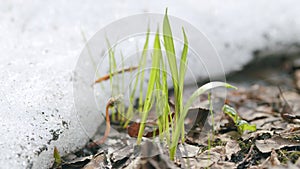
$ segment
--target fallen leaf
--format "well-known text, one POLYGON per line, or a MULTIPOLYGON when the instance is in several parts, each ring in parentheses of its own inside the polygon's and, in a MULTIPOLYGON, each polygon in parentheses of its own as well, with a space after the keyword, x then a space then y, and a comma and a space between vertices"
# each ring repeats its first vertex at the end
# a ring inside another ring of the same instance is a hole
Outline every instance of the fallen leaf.
POLYGON ((133 122, 135 123, 130 124, 127 128, 128 133, 130 137, 137 137, 138 135, 139 130, 140 126, 140 123, 133 122))
MULTIPOLYGON (((138 162, 134 162, 136 163, 136 167, 133 168, 137 169, 178 169, 170 159, 169 157, 161 153, 161 152, 157 144, 147 139, 141 146, 141 154, 138 162)), ((130 168, 129 166, 126 168, 130 168)))
POLYGON ((105 158, 105 154, 101 153, 103 154, 96 155, 92 158, 90 162, 83 167, 83 169, 101 169, 106 167, 105 160, 106 156, 105 158))
POLYGON ((271 165, 274 166, 280 165, 280 161, 278 159, 278 155, 274 149, 273 149, 271 153, 270 160, 271 165))
POLYGON ((253 120, 266 118, 271 116, 272 108, 273 107, 269 106, 263 105, 264 106, 259 106, 255 109, 242 106, 243 107, 239 107, 238 111, 241 118, 248 121, 253 121, 253 120))
POLYGON ((117 163, 125 159, 130 157, 133 153, 134 149, 134 147, 130 145, 129 145, 125 146, 125 147, 118 150, 117 150, 111 154, 110 153, 110 158, 111 162, 116 163, 117 163))
POLYGON ((220 146, 217 146, 209 150, 204 151, 203 153, 196 157, 200 161, 202 161, 195 164, 193 165, 195 165, 197 169, 200 168, 208 168, 214 164, 221 160, 224 161, 225 157, 225 151, 224 147, 220 146))
POLYGON ((286 147, 291 147, 300 146, 300 143, 298 142, 293 141, 282 137, 277 135, 278 136, 273 136, 272 138, 264 140, 256 140, 255 143, 256 147, 258 148, 260 152, 264 153, 268 153, 272 151, 272 149, 278 150, 279 149, 286 147))
POLYGON ((64 163, 62 167, 64 168, 62 169, 80 169, 84 167, 86 165, 93 159, 93 157, 91 154, 90 156, 77 158, 77 159, 67 162, 64 163))
POLYGON ((236 154, 237 152, 241 150, 241 149, 238 142, 236 140, 232 140, 227 142, 225 148, 226 156, 230 161, 231 159, 232 154, 236 154))
POLYGON ((190 128, 187 135, 190 137, 197 137, 201 131, 204 126, 205 123, 209 113, 209 111, 208 109, 200 108, 190 108, 188 112, 187 118, 188 118, 192 119, 189 125, 192 125, 192 127, 190 126, 185 126, 186 129, 188 129, 190 128))
POLYGON ((223 169, 236 168, 236 164, 232 162, 224 161, 219 161, 215 163, 211 166, 211 168, 216 169, 223 169))
POLYGON ((178 145, 178 147, 181 153, 182 158, 195 157, 197 154, 199 150, 199 147, 187 144, 182 144, 178 145))

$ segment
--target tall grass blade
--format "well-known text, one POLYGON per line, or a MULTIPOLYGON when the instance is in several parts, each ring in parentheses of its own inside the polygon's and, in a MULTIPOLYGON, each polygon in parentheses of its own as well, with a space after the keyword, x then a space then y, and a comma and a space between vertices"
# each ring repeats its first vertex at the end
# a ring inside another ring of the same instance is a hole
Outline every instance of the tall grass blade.
POLYGON ((137 142, 139 145, 141 142, 141 140, 144 132, 145 124, 146 121, 148 117, 148 114, 151 108, 153 100, 152 95, 155 85, 156 81, 161 79, 157 79, 157 72, 159 71, 160 59, 162 56, 160 42, 159 34, 159 30, 157 30, 154 43, 154 51, 152 57, 152 65, 149 80, 146 96, 143 108, 143 113, 141 121, 141 123, 138 135, 137 142))
POLYGON ((166 10, 163 22, 163 30, 164 46, 165 48, 168 61, 170 70, 171 71, 173 86, 174 90, 175 102, 175 119, 178 119, 179 113, 182 107, 182 98, 178 96, 182 95, 181 94, 179 86, 178 76, 178 72, 176 56, 173 39, 170 23, 168 18, 167 9, 166 10))
POLYGON ((144 81, 144 77, 145 71, 143 70, 146 66, 147 57, 148 47, 150 31, 149 27, 147 31, 146 39, 143 50, 142 55, 141 63, 140 64, 140 68, 139 72, 141 71, 140 89, 139 95, 139 99, 138 108, 139 112, 142 112, 143 98, 144 81))
MULTIPOLYGON (((184 39, 184 45, 180 61, 179 76, 179 86, 178 97, 181 98, 181 100, 179 104, 180 106, 180 113, 182 110, 182 103, 183 105, 182 97, 183 93, 184 83, 185 75, 187 67, 187 61, 188 45, 188 41, 184 28, 182 28, 184 39)), ((182 127, 182 132, 183 134, 185 130, 184 128, 184 124, 182 127)), ((184 135, 182 135, 182 142, 184 142, 184 135)))
POLYGON ((180 82, 179 86, 181 87, 181 91, 183 91, 184 81, 186 71, 187 67, 187 61, 188 45, 188 41, 184 28, 182 28, 183 33, 184 37, 184 46, 182 52, 180 63, 179 80, 179 84, 180 82))
MULTIPOLYGON (((140 84, 139 99, 139 103, 138 108, 139 112, 142 112, 142 107, 141 109, 143 102, 143 92, 144 76, 144 69, 146 65, 147 54, 148 48, 149 38, 150 32, 149 28, 147 31, 146 38, 143 49, 142 54, 142 55, 139 62, 138 73, 135 80, 133 89, 130 95, 130 103, 134 103, 135 95, 138 84, 139 82, 140 84), (143 71, 141 71, 142 69, 143 71), (142 73, 139 73, 140 72, 142 73)), ((124 125, 124 127, 125 129, 128 125, 131 119, 130 117, 133 115, 134 108, 132 107, 135 105, 131 104, 128 107, 126 115, 127 115, 127 120, 124 125)))

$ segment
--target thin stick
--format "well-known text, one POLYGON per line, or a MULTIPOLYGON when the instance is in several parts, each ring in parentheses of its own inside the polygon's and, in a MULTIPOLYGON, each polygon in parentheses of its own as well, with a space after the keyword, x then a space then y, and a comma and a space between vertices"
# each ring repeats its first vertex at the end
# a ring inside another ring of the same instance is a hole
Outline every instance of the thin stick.
POLYGON ((89 149, 91 147, 97 146, 95 145, 103 144, 106 140, 110 132, 110 121, 109 112, 109 108, 113 106, 115 102, 115 99, 111 98, 110 98, 106 106, 106 127, 104 135, 100 140, 93 142, 88 145, 89 149))
POLYGON ((247 161, 250 156, 252 153, 254 146, 253 144, 252 144, 247 155, 246 156, 243 160, 244 161, 241 161, 238 165, 242 164, 247 161))
POLYGON ((105 75, 96 80, 93 85, 97 83, 102 83, 100 82, 105 81, 109 79, 113 76, 117 74, 119 74, 125 72, 130 72, 137 69, 138 67, 139 66, 135 66, 127 68, 111 73, 112 74, 109 74, 105 75))

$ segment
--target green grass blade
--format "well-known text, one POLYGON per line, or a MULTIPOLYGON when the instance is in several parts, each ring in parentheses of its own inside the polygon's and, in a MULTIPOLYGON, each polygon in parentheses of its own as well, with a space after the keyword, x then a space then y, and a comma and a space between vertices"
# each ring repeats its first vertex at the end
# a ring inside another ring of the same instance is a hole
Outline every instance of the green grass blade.
MULTIPOLYGON (((134 87, 132 92, 130 98, 134 99, 136 90, 138 83, 139 81, 142 88, 140 88, 140 100, 144 101, 143 100, 142 98, 143 96, 143 91, 142 93, 143 88, 144 76, 144 72, 143 70, 142 73, 137 74, 137 76, 135 80, 134 87)), ((143 50, 142 55, 139 62, 138 72, 142 71, 141 70, 142 69, 144 69, 145 65, 147 52, 148 48, 149 34, 150 31, 148 30, 146 37, 146 39, 143 50)))
POLYGON ((171 28, 168 17, 167 12, 167 8, 166 11, 163 22, 163 32, 164 44, 166 51, 167 56, 173 81, 174 81, 174 84, 177 84, 178 82, 178 72, 177 65, 176 56, 173 39, 171 28))
POLYGON ((170 154, 170 158, 173 159, 174 159, 175 154, 179 138, 180 134, 185 134, 180 132, 182 128, 183 123, 189 109, 195 100, 202 94, 214 88, 219 87, 233 88, 235 89, 237 88, 227 83, 221 82, 210 82, 206 84, 197 89, 190 97, 185 105, 183 109, 183 111, 178 121, 177 122, 174 133, 172 139, 172 144, 170 154))
POLYGON ((183 112, 183 114, 184 118, 186 114, 193 103, 199 96, 207 91, 208 91, 214 88, 221 87, 237 89, 237 88, 229 84, 228 83, 215 81, 216 82, 210 82, 204 85, 199 88, 191 95, 186 104, 184 107, 183 112))
POLYGON ((140 62, 140 67, 139 71, 142 70, 144 71, 142 71, 141 73, 140 84, 139 101, 138 106, 139 112, 142 112, 143 98, 144 81, 144 74, 145 74, 144 70, 143 70, 145 68, 146 66, 147 57, 148 47, 150 31, 149 27, 147 31, 146 39, 143 50, 142 55, 141 64, 140 62))
POLYGON ((174 90, 175 102, 175 119, 178 119, 178 115, 181 110, 182 106, 182 99, 180 96, 181 94, 179 86, 178 76, 178 72, 176 56, 173 39, 170 23, 168 18, 167 9, 166 10, 163 22, 163 30, 164 46, 165 48, 168 61, 170 70, 171 71, 173 86, 174 90))
POLYGON ((187 67, 187 61, 188 45, 188 41, 184 28, 182 28, 183 33, 184 37, 184 46, 182 52, 180 64, 179 79, 180 84, 178 85, 181 87, 181 91, 183 91, 184 81, 184 79, 187 67))
MULTIPOLYGON (((147 31, 146 38, 143 49, 141 58, 140 59, 139 63, 138 72, 140 72, 142 72, 137 74, 134 84, 133 89, 130 95, 130 103, 134 103, 136 89, 138 85, 138 83, 140 83, 139 100, 139 112, 142 112, 141 106, 143 103, 143 93, 144 75, 144 71, 140 71, 145 68, 146 64, 147 55, 149 39, 150 32, 149 28, 147 31)), ((130 118, 132 115, 134 110, 133 106, 135 105, 131 104, 128 106, 127 113, 127 120, 124 125, 124 128, 126 128, 129 123, 131 119, 130 118)))
MULTIPOLYGON (((115 56, 115 52, 110 43, 108 39, 106 39, 108 47, 109 61, 109 72, 110 76, 113 76, 112 75, 113 73, 117 71, 117 66, 115 56)), ((113 78, 111 77, 110 79, 110 83, 112 91, 112 95, 114 95, 115 91, 116 92, 119 92, 117 88, 117 91, 115 90, 113 90, 113 78)))
POLYGON ((213 106, 212 101, 212 97, 211 93, 208 94, 209 106, 209 110, 211 117, 212 131, 214 134, 214 125, 215 127, 214 119, 213 106))
MULTIPOLYGON (((179 79, 179 89, 178 94, 180 99, 181 97, 182 98, 184 85, 184 80, 187 67, 187 61, 188 45, 188 41, 184 28, 182 28, 184 39, 184 45, 180 61, 179 79)), ((183 102, 182 99, 181 100, 179 103, 180 113, 182 110, 182 106, 183 102)), ((184 133, 184 124, 182 127, 182 133, 184 133)), ((182 142, 184 142, 184 135, 182 135, 182 142)))
POLYGON ((157 31, 154 43, 154 51, 152 57, 152 66, 151 70, 150 75, 148 86, 146 94, 146 98, 144 103, 143 112, 141 123, 138 135, 137 142, 139 145, 141 142, 142 136, 143 136, 145 125, 145 123, 148 117, 148 114, 151 108, 153 99, 152 96, 153 91, 155 86, 156 81, 160 79, 157 79, 157 71, 159 71, 159 64, 161 56, 162 56, 160 42, 159 33, 158 29, 157 31))
POLYGON ((166 62, 165 62, 163 57, 162 56, 160 61, 161 71, 161 90, 163 93, 163 102, 164 106, 162 112, 162 126, 164 133, 168 146, 170 145, 170 140, 169 123, 169 115, 171 111, 170 108, 168 100, 169 99, 168 90, 167 73, 166 66, 166 62))

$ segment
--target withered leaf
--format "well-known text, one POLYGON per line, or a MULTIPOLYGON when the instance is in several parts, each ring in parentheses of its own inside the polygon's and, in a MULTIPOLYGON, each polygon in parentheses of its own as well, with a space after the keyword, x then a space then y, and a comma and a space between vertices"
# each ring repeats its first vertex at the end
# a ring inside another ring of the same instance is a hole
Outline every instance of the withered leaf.
POLYGON ((192 124, 191 124, 192 126, 190 130, 187 135, 190 137, 197 137, 201 131, 202 127, 203 128, 209 113, 209 111, 208 109, 200 108, 190 108, 188 112, 187 118, 193 118, 194 120, 192 124), (196 119, 195 117, 196 115, 196 119))
POLYGON ((225 148, 226 154, 226 156, 230 161, 232 154, 236 154, 237 152, 241 150, 241 149, 238 142, 235 140, 231 140, 227 142, 225 148))
POLYGON ((256 147, 258 148, 260 152, 265 153, 271 152, 273 148, 274 149, 277 150, 286 147, 291 147, 300 146, 300 143, 295 141, 289 140, 291 139, 282 138, 281 136, 277 135, 269 139, 263 140, 256 140, 255 143, 256 147))
POLYGON ((137 137, 138 135, 139 130, 140 126, 140 123, 135 123, 137 122, 133 123, 132 124, 128 126, 127 131, 128 129, 128 133, 130 137, 137 137))

